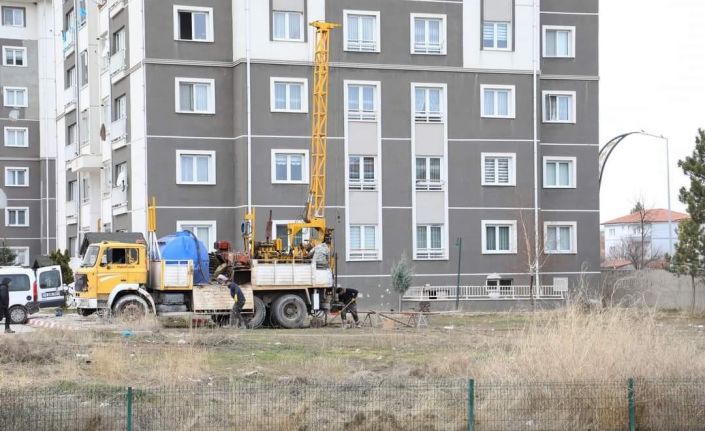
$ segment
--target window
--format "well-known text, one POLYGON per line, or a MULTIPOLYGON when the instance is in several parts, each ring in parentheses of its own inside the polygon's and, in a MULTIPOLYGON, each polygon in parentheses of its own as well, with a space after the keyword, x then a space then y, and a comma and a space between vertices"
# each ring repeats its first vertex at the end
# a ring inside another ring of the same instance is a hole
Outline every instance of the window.
POLYGON ((5 209, 5 226, 10 227, 29 227, 29 208, 25 207, 23 208, 17 207, 13 208, 9 207, 5 209))
MULTIPOLYGON (((29 247, 7 247, 16 254, 14 265, 18 266, 22 266, 26 267, 30 265, 29 258, 29 247)), ((57 287, 59 286, 54 286, 57 287)))
POLYGON ((516 183, 515 176, 515 163, 516 155, 513 153, 482 153, 482 164, 481 168, 482 174, 482 185, 489 186, 514 186, 516 183))
POLYGON ((115 165, 114 173, 114 188, 117 188, 123 192, 127 190, 127 181, 128 177, 127 166, 127 162, 123 162, 115 165))
POLYGON ((443 113, 441 109, 441 97, 442 89, 435 87, 431 88, 425 87, 415 87, 414 93, 415 113, 415 122, 433 122, 438 123, 443 121, 443 113))
POLYGON ((377 240, 377 226, 373 225, 351 225, 349 228, 350 242, 349 249, 349 260, 374 260, 378 259, 377 240))
POLYGON ((177 150, 177 184, 192 184, 213 185, 216 183, 215 168, 215 151, 195 151, 177 150))
POLYGON ((182 113, 215 114, 215 102, 214 79, 181 78, 176 78, 176 112, 182 113))
POLYGON ((482 116, 488 118, 515 118, 515 113, 514 86, 485 85, 481 85, 481 94, 482 116))
POLYGON ((70 202, 76 202, 78 199, 78 191, 77 182, 76 180, 72 180, 67 183, 67 201, 70 202))
POLYGON ((303 184, 308 183, 308 151, 302 150, 272 150, 272 183, 288 183, 303 184))
POLYGON ((211 250, 217 238, 216 233, 216 221, 177 221, 177 231, 188 231, 193 233, 203 244, 207 249, 211 250))
POLYGON ((105 256, 107 264, 118 265, 134 265, 139 263, 139 253, 138 249, 134 248, 108 248, 105 252, 105 256))
MULTIPOLYGON (((296 221, 279 221, 273 221, 273 227, 274 239, 280 239, 282 243, 283 250, 288 251, 291 247, 289 246, 288 229, 288 224, 296 221)), ((294 236, 293 241, 293 247, 297 246, 310 240, 310 228, 306 228, 301 230, 294 236)))
POLYGON ((507 22, 483 22, 483 49, 490 50, 509 50, 510 48, 509 42, 510 36, 511 23, 507 22))
POLYGON ((112 165, 108 162, 104 162, 103 165, 102 173, 103 185, 102 189, 104 194, 109 194, 112 188, 112 165))
POLYGON ((80 68, 81 76, 81 85, 83 86, 87 84, 88 82, 88 55, 87 50, 85 50, 80 53, 80 64, 81 70, 80 68))
POLYGON ((272 38, 276 41, 303 41, 304 39, 303 13, 291 11, 273 11, 272 16, 273 27, 272 38))
POLYGON ((12 187, 27 187, 29 184, 29 169, 25 167, 5 167, 5 186, 12 187))
POLYGON ((416 259, 441 259, 445 257, 445 252, 443 247, 442 232, 442 225, 417 225, 416 230, 416 259))
POLYGON ((4 127, 4 145, 7 147, 28 147, 28 128, 24 127, 4 127))
POLYGON ((210 42, 214 42, 213 31, 213 8, 203 7, 180 6, 174 5, 174 39, 183 41, 210 42))
POLYGON ((79 0, 79 26, 83 26, 86 22, 87 17, 86 0, 79 0))
POLYGON ((75 145, 77 142, 77 127, 75 123, 70 125, 67 128, 67 140, 66 144, 69 145, 75 145))
POLYGON ((495 294, 499 293, 500 296, 512 296, 512 291, 513 279, 486 279, 486 289, 489 294, 495 294))
POLYGON ((549 58, 575 58, 575 27, 567 26, 543 26, 543 56, 549 58))
POLYGON ((115 122, 127 118, 127 100, 126 95, 121 95, 115 99, 115 122))
POLYGON ((65 87, 66 89, 74 87, 77 81, 76 76, 76 69, 75 67, 71 67, 66 71, 65 78, 65 87))
POLYGON ((8 107, 27 107, 27 88, 19 87, 3 87, 4 93, 4 105, 8 107))
POLYGON ((65 31, 73 30, 75 27, 75 16, 74 9, 70 9, 64 16, 64 27, 63 27, 65 31))
POLYGON ((112 38, 112 53, 113 55, 120 52, 125 50, 125 31, 124 27, 113 33, 112 38))
POLYGON ((79 135, 81 147, 87 145, 89 141, 89 114, 88 109, 81 111, 79 121, 79 135))
POLYGON ((8 66, 26 66, 26 57, 27 49, 23 47, 19 47, 3 46, 3 65, 8 66))
POLYGON ((380 13, 377 11, 352 11, 344 10, 345 37, 344 42, 344 50, 348 51, 367 52, 380 52, 380 46, 379 42, 380 38, 380 13))
POLYGON ((81 183, 81 199, 82 203, 86 203, 90 201, 91 193, 91 186, 89 178, 82 178, 81 183))
POLYGON ((445 41, 446 37, 445 22, 446 16, 433 14, 411 14, 411 27, 413 30, 411 44, 411 54, 446 54, 446 50, 445 41))
POLYGON ((575 92, 561 91, 543 91, 543 121, 547 123, 576 123, 575 114, 575 92))
POLYGON ((609 236, 613 237, 614 235, 615 237, 616 232, 615 228, 610 228, 608 231, 609 236))
POLYGON ((270 102, 271 112, 308 112, 308 98, 307 79, 285 78, 276 78, 272 77, 270 80, 270 102))
POLYGON ((576 159, 573 157, 544 157, 544 188, 576 188, 576 178, 575 169, 576 159))
POLYGON ((350 190, 368 190, 372 191, 377 189, 375 169, 375 157, 371 156, 349 156, 349 180, 348 185, 350 190))
POLYGON ((443 189, 442 170, 442 158, 438 157, 416 157, 415 187, 417 191, 439 191, 443 189))
POLYGON ((31 289, 29 276, 25 275, 13 275, 7 274, 9 275, 3 275, 3 278, 7 277, 11 279, 11 283, 9 289, 10 292, 26 292, 29 294, 30 289, 31 289))
POLYGON ((548 254, 575 254, 577 249, 576 244, 576 222, 545 222, 544 226, 545 248, 545 252, 548 254))
POLYGON ((483 254, 512 254, 516 253, 516 221, 504 221, 482 220, 482 232, 483 254))
POLYGON ((348 85, 348 97, 347 101, 348 107, 348 120, 369 121, 376 121, 376 86, 372 85, 356 85, 348 85))
POLYGON ((76 257, 77 252, 76 248, 77 242, 77 238, 75 237, 69 237, 67 241, 67 246, 71 257, 76 257))
POLYGON ((25 9, 20 7, 14 7, 2 6, 2 23, 4 26, 21 27, 25 27, 25 9))

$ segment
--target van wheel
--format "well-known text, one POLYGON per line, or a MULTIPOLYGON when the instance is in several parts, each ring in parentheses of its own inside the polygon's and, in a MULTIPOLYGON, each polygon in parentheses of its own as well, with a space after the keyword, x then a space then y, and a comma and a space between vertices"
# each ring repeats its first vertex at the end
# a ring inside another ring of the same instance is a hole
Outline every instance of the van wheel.
POLYGON ((260 327, 264 323, 267 312, 265 302, 260 298, 254 295, 253 299, 254 305, 254 313, 248 324, 247 323, 248 328, 254 329, 260 327))
POLYGON ((26 308, 20 305, 16 305, 9 309, 10 319, 11 324, 25 324, 28 320, 28 313, 26 308))
POLYGON ((149 307, 146 301, 141 297, 137 295, 126 295, 119 298, 113 306, 112 310, 114 316, 121 318, 127 321, 138 321, 145 317, 149 311, 149 307))
POLYGON ((288 329, 301 328, 307 313, 307 308, 305 302, 299 296, 292 294, 288 294, 279 297, 272 303, 272 311, 273 317, 278 324, 283 327, 288 329))

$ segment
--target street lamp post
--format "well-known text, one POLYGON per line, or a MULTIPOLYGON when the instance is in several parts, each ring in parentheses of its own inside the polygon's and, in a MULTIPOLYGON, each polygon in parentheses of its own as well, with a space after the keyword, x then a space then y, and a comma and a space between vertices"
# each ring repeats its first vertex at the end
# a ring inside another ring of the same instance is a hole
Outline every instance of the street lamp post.
POLYGON ((456 240, 456 245, 458 248, 458 270, 457 275, 456 298, 456 311, 460 310, 459 309, 460 293, 460 279, 461 269, 462 247, 462 238, 458 237, 456 240))

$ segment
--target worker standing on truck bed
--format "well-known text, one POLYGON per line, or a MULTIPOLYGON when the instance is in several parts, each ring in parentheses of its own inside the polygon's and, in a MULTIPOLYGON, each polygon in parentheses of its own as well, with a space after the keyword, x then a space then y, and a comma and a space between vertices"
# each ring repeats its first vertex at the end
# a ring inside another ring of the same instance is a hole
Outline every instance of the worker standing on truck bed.
POLYGON ((230 294, 234 301, 234 304, 230 316, 230 326, 238 328, 245 328, 245 322, 241 314, 242 309, 245 304, 245 297, 243 292, 239 285, 236 282, 232 281, 229 283, 230 294))
POLYGON ((329 260, 330 250, 328 246, 324 241, 311 249, 309 253, 309 257, 315 262, 317 269, 325 269, 329 267, 329 260))
POLYGON ((345 305, 341 311, 341 315, 343 326, 347 326, 347 313, 348 311, 352 314, 355 326, 359 326, 359 320, 357 310, 356 298, 358 297, 358 291, 354 289, 350 288, 338 288, 337 291, 339 300, 345 305))
POLYGON ((10 323, 11 319, 9 311, 9 287, 12 281, 9 277, 4 277, 0 283, 0 314, 4 315, 5 323, 5 333, 15 333, 11 330, 10 323))

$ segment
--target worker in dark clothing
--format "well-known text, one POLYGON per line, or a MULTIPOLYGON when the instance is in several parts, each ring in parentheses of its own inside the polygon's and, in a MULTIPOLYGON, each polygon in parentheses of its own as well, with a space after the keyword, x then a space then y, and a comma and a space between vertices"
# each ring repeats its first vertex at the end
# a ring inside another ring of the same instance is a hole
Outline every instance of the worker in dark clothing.
POLYGON ((9 296, 9 288, 12 281, 10 278, 4 277, 0 283, 0 315, 4 316, 5 324, 5 333, 14 333, 15 331, 11 330, 10 326, 10 322, 9 303, 10 303, 9 296))
POLYGON ((338 297, 339 301, 343 303, 343 308, 341 311, 341 316, 344 327, 347 325, 347 312, 351 312, 349 313, 352 314, 355 325, 358 326, 360 325, 357 311, 357 306, 356 299, 358 296, 358 291, 354 289, 350 288, 337 288, 338 297))
POLYGON ((245 297, 243 292, 239 285, 232 280, 229 285, 230 294, 234 301, 234 304, 230 316, 230 325, 239 328, 246 328, 244 319, 241 314, 242 309, 245 304, 245 297))

